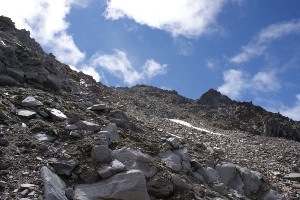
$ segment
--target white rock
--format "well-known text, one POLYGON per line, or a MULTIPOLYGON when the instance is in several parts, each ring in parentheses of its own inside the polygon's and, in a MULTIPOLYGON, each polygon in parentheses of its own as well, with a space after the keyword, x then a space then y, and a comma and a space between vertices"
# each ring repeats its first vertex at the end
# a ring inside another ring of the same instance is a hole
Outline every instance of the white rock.
POLYGON ((43 104, 42 102, 38 100, 31 96, 29 96, 25 98, 21 103, 21 105, 27 107, 31 107, 42 106, 43 104))
POLYGON ((59 110, 55 109, 51 109, 50 112, 51 117, 52 115, 53 120, 59 121, 63 121, 67 119, 67 116, 59 110))
POLYGON ((30 119, 35 117, 37 113, 32 111, 20 109, 21 110, 17 110, 17 114, 18 116, 30 119))

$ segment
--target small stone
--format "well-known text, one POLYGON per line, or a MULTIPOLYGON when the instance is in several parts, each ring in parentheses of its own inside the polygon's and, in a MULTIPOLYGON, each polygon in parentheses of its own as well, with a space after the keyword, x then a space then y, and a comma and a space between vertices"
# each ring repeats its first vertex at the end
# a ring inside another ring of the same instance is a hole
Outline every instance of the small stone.
POLYGON ((21 103, 22 106, 27 107, 31 107, 42 106, 43 104, 43 103, 31 96, 29 96, 25 98, 21 103))
POLYGON ((17 110, 17 115, 21 117, 28 118, 26 119, 31 119, 35 117, 37 113, 32 111, 21 109, 19 110, 17 110))
POLYGON ((0 188, 3 188, 7 186, 7 182, 3 181, 0 181, 0 188))
POLYGON ((88 108, 88 110, 97 111, 102 111, 106 109, 106 105, 104 104, 97 104, 95 105, 94 105, 88 108))
POLYGON ((115 159, 115 160, 112 161, 111 166, 115 172, 121 172, 125 170, 126 169, 125 165, 121 162, 115 159))
POLYGON ((54 109, 50 109, 50 114, 53 120, 56 121, 63 121, 67 119, 67 116, 60 111, 61 110, 54 109))
POLYGON ((80 130, 94 131, 98 131, 102 128, 97 124, 91 122, 85 121, 78 120, 80 121, 75 122, 75 124, 78 128, 80 130))
POLYGON ((0 146, 5 147, 9 146, 9 144, 8 140, 1 138, 0 139, 0 146))
POLYGON ((56 174, 61 175, 70 176, 72 172, 72 170, 80 163, 76 160, 62 159, 54 158, 52 158, 48 160, 49 164, 55 169, 56 174))
POLYGON ((110 177, 115 174, 115 172, 113 168, 109 166, 104 166, 100 167, 97 171, 98 175, 103 179, 105 179, 109 177, 110 177))
POLYGON ((69 124, 67 125, 66 125, 65 129, 68 130, 76 130, 78 127, 74 124, 69 124))
POLYGON ((33 190, 35 186, 34 184, 21 184, 20 187, 22 189, 28 189, 33 190))
POLYGON ((27 190, 29 189, 26 189, 24 190, 19 194, 24 197, 25 196, 26 196, 29 191, 27 190))
POLYGON ((36 137, 36 139, 42 142, 44 141, 47 142, 54 142, 56 139, 56 137, 46 134, 38 134, 34 137, 36 137))

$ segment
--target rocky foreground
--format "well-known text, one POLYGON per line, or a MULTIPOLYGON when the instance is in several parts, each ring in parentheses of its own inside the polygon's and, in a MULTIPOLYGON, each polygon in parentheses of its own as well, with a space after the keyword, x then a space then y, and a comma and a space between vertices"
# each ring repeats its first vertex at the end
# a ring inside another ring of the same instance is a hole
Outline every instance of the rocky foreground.
POLYGON ((96 82, 89 76, 72 71, 69 67, 56 61, 53 55, 45 54, 38 44, 30 38, 28 32, 16 29, 10 19, 0 16, 0 180, 0 199, 72 199, 76 200, 95 199, 123 199, 127 200, 166 199, 300 199, 300 163, 299 122, 295 122, 278 114, 269 113, 249 103, 237 103, 211 89, 197 101, 184 98, 173 91, 167 91, 147 86, 138 86, 131 88, 110 88, 96 82))

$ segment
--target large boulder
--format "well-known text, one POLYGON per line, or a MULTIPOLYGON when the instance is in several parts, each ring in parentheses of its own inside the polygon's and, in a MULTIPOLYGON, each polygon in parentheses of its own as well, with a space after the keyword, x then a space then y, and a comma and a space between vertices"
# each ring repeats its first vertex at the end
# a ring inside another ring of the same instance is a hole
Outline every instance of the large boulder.
POLYGON ((63 180, 62 180, 54 173, 45 166, 41 168, 41 174, 44 184, 44 196, 45 200, 68 200, 65 195, 65 188, 66 186, 63 180))
POLYGON ((159 155, 161 159, 166 165, 168 167, 175 171, 180 171, 182 170, 181 157, 179 155, 175 154, 171 151, 167 151, 163 153, 160 153, 159 155))
POLYGON ((75 187, 75 194, 73 199, 76 200, 109 199, 128 200, 151 200, 147 192, 146 183, 145 177, 141 171, 136 170, 132 170, 126 172, 117 174, 109 178, 99 182, 91 184, 80 184, 75 187))

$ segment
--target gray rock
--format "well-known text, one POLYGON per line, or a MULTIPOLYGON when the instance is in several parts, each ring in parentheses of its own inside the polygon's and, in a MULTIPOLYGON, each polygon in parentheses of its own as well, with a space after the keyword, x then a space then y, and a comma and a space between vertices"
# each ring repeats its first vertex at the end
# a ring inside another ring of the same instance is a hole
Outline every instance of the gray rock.
POLYGON ((41 176, 43 180, 44 184, 44 196, 45 200, 67 200, 66 196, 65 195, 65 188, 66 186, 64 182, 54 173, 44 166, 41 170, 41 176))
POLYGON ((170 145, 171 143, 171 145, 174 149, 178 149, 180 146, 180 142, 178 138, 176 137, 171 137, 167 139, 167 141, 170 145))
POLYGON ((75 124, 78 128, 80 130, 94 131, 98 131, 102 128, 97 124, 91 122, 85 121, 78 120, 80 121, 75 122, 75 124))
POLYGON ((3 138, 0 138, 0 146, 5 147, 9 146, 9 141, 3 138))
POLYGON ((67 130, 76 130, 78 127, 74 124, 67 124, 65 128, 67 130))
POLYGON ((99 164, 103 164, 107 163, 107 164, 111 162, 112 158, 112 151, 110 149, 103 145, 101 145, 93 147, 91 154, 92 158, 94 163, 99 164))
POLYGON ((88 108, 88 110, 97 111, 104 111, 106 109, 106 105, 104 104, 97 104, 95 105, 94 105, 88 108))
POLYGON ((73 170, 79 163, 77 160, 64 159, 52 158, 48 160, 48 162, 55 170, 56 174, 61 175, 63 175, 70 176, 73 170))
MULTIPOLYGON (((260 173, 256 171, 249 170, 249 169, 238 166, 237 165, 237 169, 238 169, 244 183, 244 193, 247 197, 248 196, 258 191, 261 186, 267 182, 266 178, 260 173)), ((242 192, 241 194, 243 194, 242 192)))
POLYGON ((284 178, 287 179, 294 181, 296 181, 300 182, 300 173, 292 173, 285 175, 284 178))
POLYGON ((11 119, 5 111, 0 110, 0 121, 10 120, 11 119))
POLYGON ((72 200, 74 196, 74 189, 71 187, 67 187, 65 190, 65 194, 68 200, 72 200))
POLYGON ((230 182, 235 179, 235 175, 236 176, 238 171, 237 170, 236 165, 230 163, 226 163, 224 164, 218 164, 216 167, 216 169, 220 177, 221 182, 222 182, 226 185, 230 185, 230 182))
POLYGON ((111 142, 118 142, 120 139, 118 132, 117 127, 115 123, 110 123, 108 126, 103 129, 104 130, 99 133, 102 134, 108 138, 111 142))
POLYGON ((181 160, 180 156, 179 156, 175 154, 171 151, 167 151, 163 153, 159 153, 159 155, 161 159, 166 165, 168 167, 175 171, 181 171, 182 169, 181 160))
POLYGON ((155 179, 157 180, 152 180, 148 182, 147 183, 147 187, 148 193, 156 198, 164 198, 170 196, 173 191, 173 183, 171 181, 162 179, 155 179))
POLYGON ((139 161, 145 163, 150 163, 154 161, 154 159, 150 156, 139 151, 137 151, 133 149, 126 147, 122 147, 124 148, 118 149, 113 151, 113 158, 118 160, 123 163, 125 162, 132 161, 139 161))
POLYGON ((25 98, 21 103, 22 106, 27 107, 33 107, 42 106, 43 104, 42 102, 38 100, 31 96, 29 96, 25 98))
POLYGON ((80 200, 101 199, 108 199, 137 200, 151 200, 147 192, 146 185, 146 181, 144 176, 142 172, 137 170, 131 170, 131 171, 120 173, 113 176, 97 183, 91 184, 81 184, 76 186, 75 191, 74 200, 80 200))
POLYGON ((28 118, 26 119, 31 119, 35 117, 37 113, 32 111, 21 109, 19 110, 17 110, 17 115, 21 117, 28 118))
POLYGON ((204 182, 204 179, 200 173, 196 172, 192 172, 192 176, 201 182, 204 182))
POLYGON ((7 182, 3 181, 0 181, 0 188, 3 188, 7 186, 7 182))
POLYGON ((266 192, 262 199, 263 200, 286 200, 286 199, 283 195, 279 194, 275 191, 271 189, 267 192, 266 192))
POLYGON ((112 167, 110 166, 104 166, 106 165, 102 166, 99 168, 97 170, 98 175, 103 179, 105 179, 109 177, 110 177, 116 173, 112 167))
POLYGON ((70 131, 70 134, 69 135, 73 138, 79 139, 83 138, 83 136, 80 131, 76 130, 70 131))
POLYGON ((189 158, 188 150, 185 148, 181 149, 178 149, 173 151, 173 153, 174 153, 179 156, 180 156, 180 157, 182 160, 182 170, 186 172, 190 171, 191 169, 190 156, 189 158))
POLYGON ((53 109, 55 108, 51 109, 50 108, 49 113, 50 115, 54 121, 63 121, 67 119, 67 116, 59 110, 57 109, 53 109))
POLYGON ((191 189, 191 187, 187 182, 177 175, 173 174, 171 176, 171 182, 172 182, 174 186, 174 190, 179 191, 187 190, 191 189))
POLYGON ((217 183, 213 185, 212 188, 215 192, 217 192, 222 195, 225 195, 227 192, 227 188, 225 184, 223 183, 217 183))

